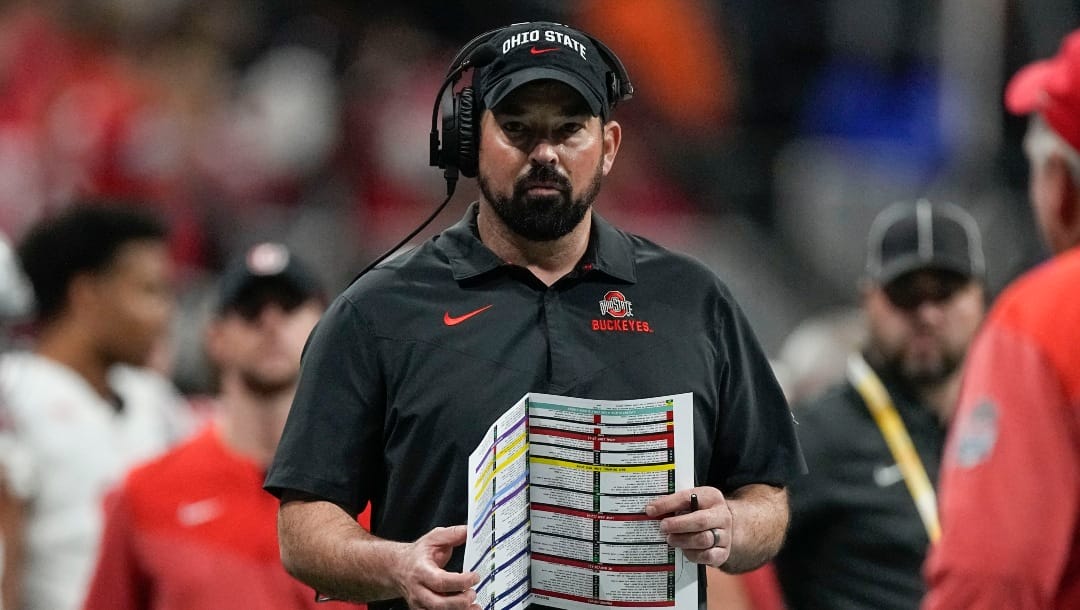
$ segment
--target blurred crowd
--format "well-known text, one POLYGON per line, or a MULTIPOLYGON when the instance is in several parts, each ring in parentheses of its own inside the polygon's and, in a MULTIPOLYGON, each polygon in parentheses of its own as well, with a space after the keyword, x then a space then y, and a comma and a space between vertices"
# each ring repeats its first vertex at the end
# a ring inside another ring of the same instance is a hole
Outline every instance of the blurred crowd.
MULTIPOLYGON (((85 194, 138 199, 168 219, 183 305, 180 325, 198 313, 200 290, 230 255, 261 239, 281 239, 313 262, 330 286, 341 289, 361 266, 402 237, 432 209, 443 193, 441 173, 427 166, 427 135, 435 93, 454 52, 476 33, 514 21, 546 19, 571 23, 608 41, 629 69, 638 95, 619 111, 633 133, 602 196, 601 212, 662 243, 678 244, 722 272, 737 295, 754 304, 748 312, 769 352, 780 356, 783 341, 803 319, 853 303, 866 228, 875 213, 893 201, 924 196, 951 200, 973 212, 996 247, 989 256, 992 290, 1042 257, 1023 199, 1023 170, 1018 148, 1020 122, 1006 117, 998 102, 1006 73, 1032 57, 1048 54, 1076 17, 1076 3, 1062 1, 969 3, 836 0, 816 3, 671 0, 526 1, 491 5, 473 0, 378 2, 252 0, 140 2, 135 0, 8 0, 0 12, 0 231, 15 241, 29 224, 85 194)), ((178 382, 194 391, 205 381, 183 341, 175 347, 178 382)), ((459 188, 456 204, 474 197, 470 188, 459 188)))

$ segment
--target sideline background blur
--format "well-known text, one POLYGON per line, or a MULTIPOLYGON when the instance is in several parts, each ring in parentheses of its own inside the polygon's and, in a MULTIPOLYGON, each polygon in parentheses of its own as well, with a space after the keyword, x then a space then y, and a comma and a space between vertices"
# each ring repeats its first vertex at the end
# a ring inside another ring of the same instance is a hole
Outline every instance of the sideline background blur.
MULTIPOLYGON (((1026 167, 1020 146, 1025 123, 1006 114, 1001 101, 1005 80, 1023 63, 1053 54, 1064 35, 1077 25, 1080 3, 1072 0, 773 0, 527 0, 495 3, 479 0, 369 2, 337 0, 0 0, 0 230, 15 242, 30 223, 81 194, 133 197, 151 201, 172 224, 182 308, 167 366, 185 392, 203 392, 208 380, 199 345, 208 289, 225 259, 260 239, 282 240, 318 267, 336 293, 363 266, 418 224, 445 195, 441 171, 427 165, 431 109, 451 57, 475 34, 512 22, 543 19, 567 23, 603 39, 626 64, 638 93, 614 115, 624 126, 624 146, 597 203, 599 212, 622 227, 698 257, 717 270, 733 289, 783 379, 793 357, 784 340, 806 319, 831 316, 855 303, 868 225, 877 211, 895 200, 922 197, 956 202, 974 214, 984 232, 992 293, 1043 257, 1026 199, 1026 167)), ((422 236, 457 220, 476 191, 473 181, 462 180, 452 204, 422 236)))

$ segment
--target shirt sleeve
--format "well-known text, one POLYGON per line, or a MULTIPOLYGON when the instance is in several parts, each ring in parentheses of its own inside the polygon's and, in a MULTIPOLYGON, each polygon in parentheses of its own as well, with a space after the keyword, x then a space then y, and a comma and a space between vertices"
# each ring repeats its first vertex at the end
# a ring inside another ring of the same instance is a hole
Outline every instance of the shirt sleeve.
POLYGON ((721 404, 718 436, 714 442, 714 454, 708 482, 727 492, 748 484, 759 483, 783 486, 806 469, 796 436, 792 414, 770 364, 742 311, 725 289, 721 293, 723 298, 718 309, 718 348, 722 353, 719 385, 721 404))
POLYGON ((824 403, 796 406, 799 422, 799 437, 808 472, 792 480, 789 486, 790 522, 783 546, 774 560, 776 576, 788 600, 795 607, 801 607, 814 598, 806 588, 815 586, 814 582, 806 577, 821 560, 820 556, 829 535, 827 525, 836 519, 836 507, 829 495, 840 485, 830 476, 839 471, 829 450, 834 444, 830 436, 831 428, 837 425, 836 418, 824 416, 828 411, 824 403))
POLYGON ((924 571, 930 588, 923 610, 940 610, 957 608, 1030 610, 1055 607, 1054 596, 1069 557, 1080 507, 1080 455, 1070 408, 1062 378, 1032 339, 999 325, 988 325, 978 338, 969 355, 959 406, 946 448, 939 495, 943 537, 931 552, 924 571))
POLYGON ((105 503, 105 524, 95 570, 88 591, 83 610, 138 610, 149 607, 149 584, 139 566, 132 533, 133 524, 126 497, 121 489, 108 494, 105 503))
POLYGON ((348 298, 341 296, 332 304, 315 328, 304 351, 298 388, 276 453, 265 482, 265 488, 279 498, 284 490, 301 491, 337 504, 356 516, 368 502, 382 475, 382 431, 385 407, 385 385, 378 358, 378 339, 361 318, 359 312, 348 298))

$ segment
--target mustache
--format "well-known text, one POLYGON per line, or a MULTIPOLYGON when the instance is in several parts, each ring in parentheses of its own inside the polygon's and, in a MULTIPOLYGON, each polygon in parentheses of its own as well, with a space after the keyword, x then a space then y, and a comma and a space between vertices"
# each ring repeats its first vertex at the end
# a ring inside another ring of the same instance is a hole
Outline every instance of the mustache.
POLYGON ((528 174, 518 179, 515 183, 515 190, 522 192, 527 189, 529 185, 539 183, 550 184, 560 190, 569 191, 571 187, 569 180, 552 167, 547 165, 532 167, 528 174))

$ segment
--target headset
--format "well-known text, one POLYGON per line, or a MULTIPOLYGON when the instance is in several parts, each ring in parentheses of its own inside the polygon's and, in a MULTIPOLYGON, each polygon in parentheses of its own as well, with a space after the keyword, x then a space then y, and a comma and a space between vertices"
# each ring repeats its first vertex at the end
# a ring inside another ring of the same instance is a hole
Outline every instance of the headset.
MULTIPOLYGON (((478 135, 479 120, 483 110, 482 101, 475 91, 477 69, 493 61, 498 53, 488 42, 507 29, 519 27, 527 24, 518 23, 479 34, 459 51, 450 64, 445 81, 437 96, 432 115, 432 128, 430 136, 430 165, 445 169, 448 180, 455 180, 458 172, 468 178, 475 178, 478 172, 478 135), (473 68, 473 86, 468 86, 455 93, 452 89, 468 68, 473 68), (442 145, 440 145, 437 123, 440 106, 442 110, 441 117, 442 145)), ((606 106, 612 111, 618 102, 630 99, 634 91, 625 66, 610 48, 591 35, 581 32, 595 47, 610 70, 607 74, 606 106)))
MULTIPOLYGON (((453 196, 459 173, 471 179, 478 175, 479 119, 483 111, 482 102, 475 94, 476 70, 492 62, 497 55, 496 48, 486 43, 507 29, 522 26, 530 22, 525 22, 494 29, 480 34, 467 43, 452 59, 443 83, 436 96, 431 122, 429 164, 444 170, 447 187, 447 196, 427 219, 402 240, 375 259, 353 278, 354 282, 410 241, 444 209, 453 196), (458 93, 453 90, 467 69, 473 69, 473 86, 464 87, 458 93), (440 139, 440 115, 442 139, 440 139)), ((593 44, 610 70, 607 74, 606 103, 610 113, 620 101, 628 100, 633 96, 634 88, 624 65, 609 47, 595 37, 575 29, 593 44)), ((537 26, 549 22, 536 22, 537 26)))

